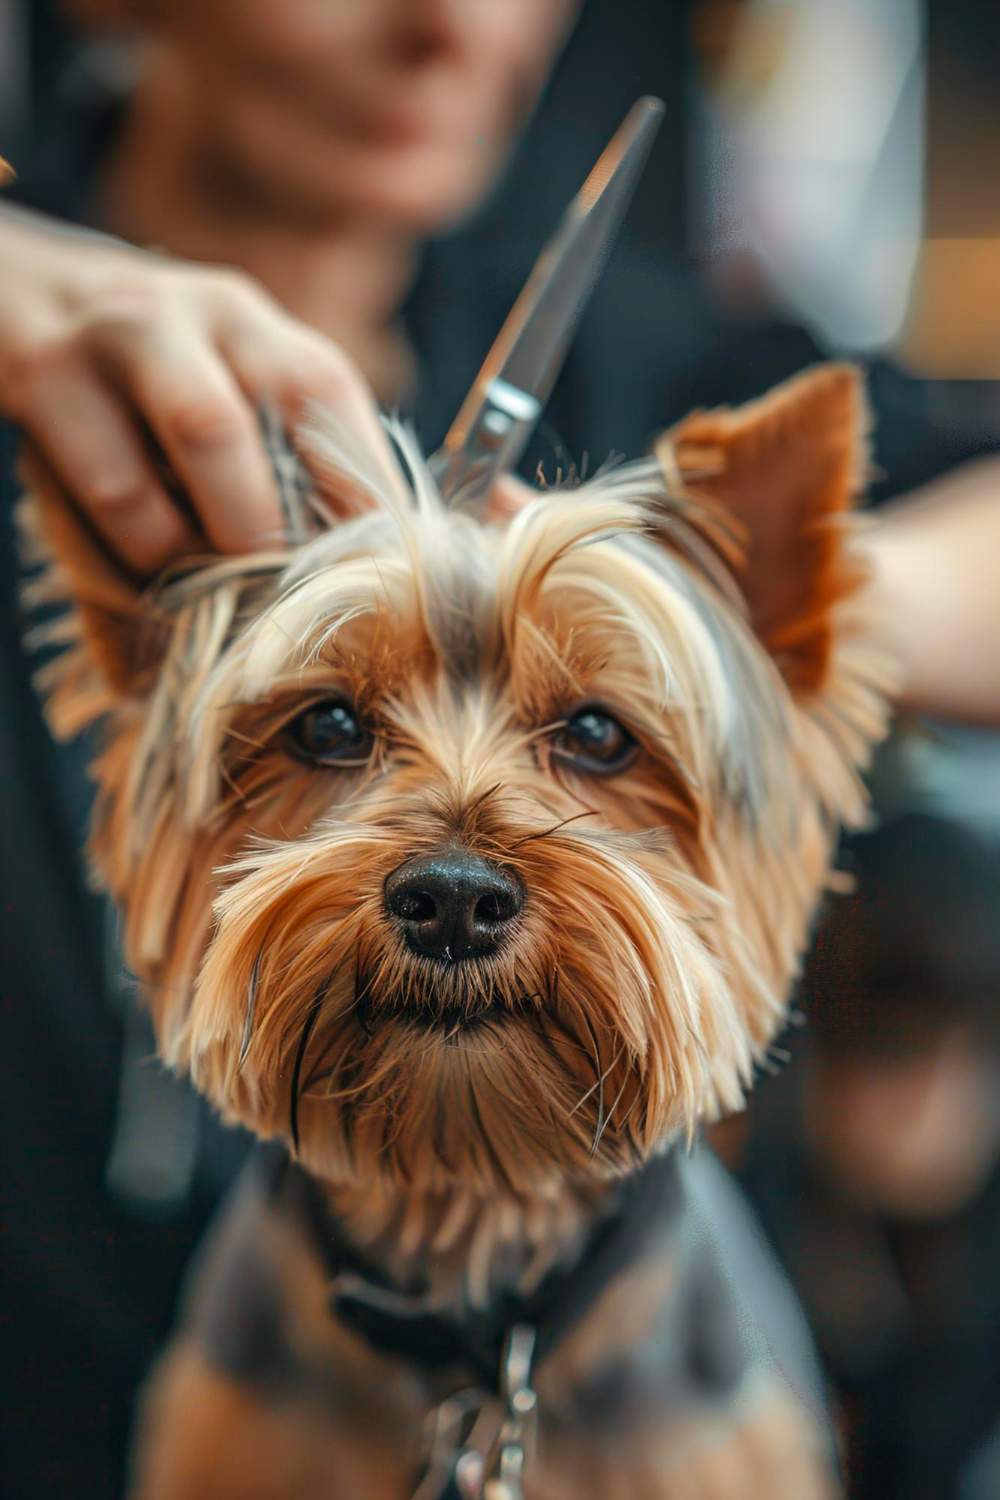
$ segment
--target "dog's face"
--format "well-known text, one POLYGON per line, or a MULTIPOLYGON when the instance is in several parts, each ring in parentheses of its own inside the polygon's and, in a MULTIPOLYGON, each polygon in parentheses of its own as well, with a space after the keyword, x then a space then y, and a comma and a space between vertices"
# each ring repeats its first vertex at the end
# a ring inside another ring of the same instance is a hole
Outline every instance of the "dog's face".
MULTIPOLYGON (((525 1194, 630 1168, 669 1134, 736 1104, 778 1024, 838 823, 861 809, 854 770, 882 722, 836 524, 859 470, 860 398, 849 371, 813 373, 749 411, 690 417, 660 450, 687 484, 674 500, 653 461, 569 491, 543 493, 502 526, 445 510, 424 475, 406 503, 369 482, 364 507, 293 553, 208 564, 141 600, 96 559, 53 494, 39 502, 81 610, 82 640, 54 668, 53 710, 65 725, 106 714, 109 737, 95 769, 101 788, 94 847, 99 871, 125 911, 128 960, 147 984, 162 1049, 228 1116, 293 1142, 307 1167, 333 1181, 385 1178, 435 1190, 457 1182, 525 1194), (732 538, 758 513, 762 522, 737 561, 732 538)), ((343 462, 312 436, 316 472, 332 487, 343 462)), ((367 489, 354 466, 351 494, 367 489)))

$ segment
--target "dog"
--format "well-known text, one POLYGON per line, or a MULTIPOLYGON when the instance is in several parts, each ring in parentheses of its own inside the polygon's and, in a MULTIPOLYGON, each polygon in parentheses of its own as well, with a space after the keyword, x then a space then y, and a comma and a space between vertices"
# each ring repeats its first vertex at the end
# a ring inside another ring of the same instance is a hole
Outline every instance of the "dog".
POLYGON ((744 408, 695 412, 659 438, 651 457, 484 512, 443 502, 413 438, 397 427, 383 453, 317 411, 294 439, 310 480, 311 535, 252 556, 201 560, 143 589, 102 548, 38 460, 28 466, 28 522, 45 562, 35 594, 71 602, 41 682, 56 733, 103 724, 91 851, 97 875, 123 912, 125 952, 152 1010, 161 1058, 264 1143, 200 1259, 182 1328, 147 1389, 135 1452, 135 1500, 399 1500, 412 1494, 691 1500, 804 1500, 836 1493, 835 1467, 797 1317, 720 1170, 692 1143, 700 1126, 739 1108, 780 1024, 840 826, 865 817, 861 770, 886 724, 886 665, 848 513, 866 478, 868 421, 860 379, 849 366, 812 369, 744 408))

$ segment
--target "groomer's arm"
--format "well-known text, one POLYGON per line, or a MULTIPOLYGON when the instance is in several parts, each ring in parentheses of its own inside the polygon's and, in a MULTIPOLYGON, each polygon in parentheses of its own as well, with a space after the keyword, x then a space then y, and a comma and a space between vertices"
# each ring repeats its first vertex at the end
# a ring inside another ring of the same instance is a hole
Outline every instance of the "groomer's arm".
POLYGON ((902 705, 937 715, 988 725, 1000 725, 1000 459, 992 458, 970 463, 881 512, 865 539, 904 673, 902 705))
POLYGON ((274 539, 280 528, 278 501, 254 416, 257 403, 268 397, 291 423, 311 398, 324 402, 351 424, 377 425, 376 404, 345 352, 286 314, 260 286, 236 271, 176 262, 96 234, 70 229, 8 206, 0 207, 0 414, 19 426, 116 552, 138 572, 150 573, 197 543, 190 520, 173 503, 158 477, 149 432, 190 495, 206 538, 222 552, 246 550, 274 539))

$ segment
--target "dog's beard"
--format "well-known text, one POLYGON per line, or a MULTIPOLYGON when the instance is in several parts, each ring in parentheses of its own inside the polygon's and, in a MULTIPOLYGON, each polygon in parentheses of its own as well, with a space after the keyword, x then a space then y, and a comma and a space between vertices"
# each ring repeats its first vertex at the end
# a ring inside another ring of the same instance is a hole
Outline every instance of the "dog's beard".
POLYGON ((737 1097, 750 1066, 749 1047, 721 966, 702 938, 718 899, 683 869, 660 836, 511 829, 504 858, 517 868, 530 895, 517 928, 495 956, 451 965, 411 954, 382 909, 382 883, 401 855, 397 843, 376 826, 332 824, 294 843, 276 843, 240 860, 218 905, 218 923, 203 966, 182 1044, 196 1081, 222 1109, 261 1133, 289 1136, 309 1169, 332 1181, 359 1181, 374 1175, 434 1191, 460 1183, 528 1195, 559 1179, 614 1175, 632 1166, 671 1131, 687 1126, 726 1091, 737 1097))

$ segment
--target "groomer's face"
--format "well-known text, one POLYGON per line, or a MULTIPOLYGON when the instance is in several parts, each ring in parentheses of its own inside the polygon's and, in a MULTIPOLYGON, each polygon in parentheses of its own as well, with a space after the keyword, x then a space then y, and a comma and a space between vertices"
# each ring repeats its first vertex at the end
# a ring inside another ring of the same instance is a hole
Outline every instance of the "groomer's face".
POLYGON ((172 0, 151 4, 143 6, 166 56, 189 81, 189 96, 197 101, 206 148, 218 156, 218 166, 253 190, 284 199, 288 211, 335 217, 343 212, 423 234, 441 228, 471 209, 489 186, 521 121, 536 99, 576 9, 575 0, 172 0))

